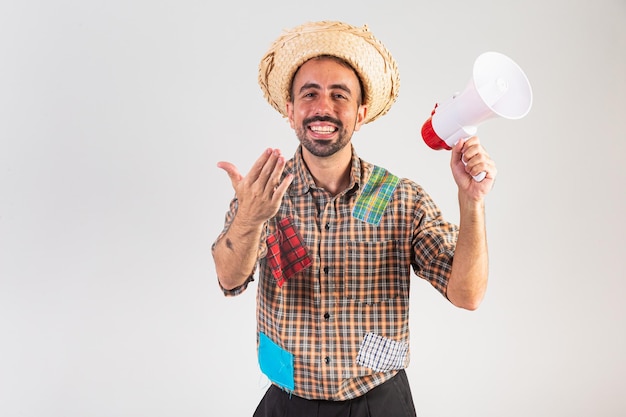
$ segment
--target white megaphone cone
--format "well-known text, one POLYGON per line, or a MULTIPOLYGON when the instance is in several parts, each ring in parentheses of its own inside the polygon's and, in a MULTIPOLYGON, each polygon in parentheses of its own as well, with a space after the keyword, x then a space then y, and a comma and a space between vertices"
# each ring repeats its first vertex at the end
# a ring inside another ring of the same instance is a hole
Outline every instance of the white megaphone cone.
MULTIPOLYGON (((497 117, 508 119, 520 119, 528 113, 532 104, 532 92, 530 84, 526 76, 519 66, 507 56, 496 52, 487 52, 480 55, 474 63, 472 78, 463 92, 455 95, 444 103, 436 104, 431 116, 424 124, 421 131, 423 139, 428 146, 435 150, 444 149, 450 150, 460 140, 464 140, 476 134, 478 126, 486 120, 497 117)), ((487 173, 482 172, 473 178, 477 181, 482 181, 487 173)))

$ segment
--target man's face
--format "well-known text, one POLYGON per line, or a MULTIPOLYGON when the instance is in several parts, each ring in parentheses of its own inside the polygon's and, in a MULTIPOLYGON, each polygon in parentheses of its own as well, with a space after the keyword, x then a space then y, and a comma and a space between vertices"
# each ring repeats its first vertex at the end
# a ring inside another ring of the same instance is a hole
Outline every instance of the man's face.
POLYGON ((292 89, 293 101, 287 103, 287 111, 290 124, 305 149, 317 157, 325 157, 330 156, 345 148, 351 139, 353 132, 358 130, 362 124, 367 110, 366 106, 360 104, 361 91, 358 78, 352 69, 330 58, 316 58, 308 61, 300 67, 294 78, 292 89))

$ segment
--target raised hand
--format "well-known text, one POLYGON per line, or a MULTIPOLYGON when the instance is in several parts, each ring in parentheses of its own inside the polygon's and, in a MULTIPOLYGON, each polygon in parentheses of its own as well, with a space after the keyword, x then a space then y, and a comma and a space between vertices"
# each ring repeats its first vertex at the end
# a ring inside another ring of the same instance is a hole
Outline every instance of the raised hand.
POLYGON ((237 215, 240 219, 251 224, 258 224, 264 222, 276 214, 285 193, 293 179, 293 175, 287 175, 280 181, 286 162, 279 149, 267 148, 256 161, 245 177, 241 175, 236 166, 229 162, 221 161, 216 165, 225 171, 230 179, 238 201, 238 211, 237 215))
POLYGON ((495 164, 480 143, 478 137, 474 136, 464 141, 460 140, 453 148, 450 163, 454 178, 460 191, 470 198, 476 200, 482 199, 491 189, 497 173, 495 164), (481 172, 485 172, 485 178, 480 182, 475 180, 472 176, 478 176, 481 172))

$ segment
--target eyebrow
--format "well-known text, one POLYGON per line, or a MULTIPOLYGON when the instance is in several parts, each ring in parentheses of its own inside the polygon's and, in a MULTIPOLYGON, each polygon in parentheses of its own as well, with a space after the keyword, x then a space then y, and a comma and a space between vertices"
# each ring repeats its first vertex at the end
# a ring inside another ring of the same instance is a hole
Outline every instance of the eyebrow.
MULTIPOLYGON (((352 94, 352 91, 344 84, 338 83, 340 84, 332 84, 329 89, 338 89, 344 91, 349 94, 352 94)), ((301 92, 308 89, 321 89, 320 85, 316 83, 306 83, 300 88, 300 92, 301 92)))

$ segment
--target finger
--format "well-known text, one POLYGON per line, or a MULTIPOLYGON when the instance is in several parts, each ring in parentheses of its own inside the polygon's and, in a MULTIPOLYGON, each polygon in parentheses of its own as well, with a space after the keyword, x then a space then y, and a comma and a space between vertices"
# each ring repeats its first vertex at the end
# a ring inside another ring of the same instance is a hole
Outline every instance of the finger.
POLYGON ((263 186, 264 190, 267 192, 274 192, 274 188, 279 184, 286 161, 282 156, 280 150, 275 149, 266 162, 258 176, 258 183, 263 186))
POLYGON ((261 175, 264 168, 274 152, 274 150, 268 147, 260 156, 255 162, 248 173, 247 177, 253 182, 260 178, 261 175))
POLYGON ((462 140, 461 152, 464 157, 464 160, 467 161, 472 158, 475 154, 479 152, 481 148, 482 148, 478 139, 476 136, 474 136, 463 140, 462 140))
POLYGON ((463 160, 466 165, 470 166, 489 160, 489 156, 486 151, 482 146, 479 141, 477 137, 470 137, 463 145, 461 151, 463 160))
POLYGON ((231 181, 233 188, 236 188, 237 184, 243 179, 243 177, 238 170, 235 165, 229 162, 221 161, 217 163, 218 168, 223 169, 228 175, 231 181))
POLYGON ((273 188, 277 188, 285 182, 285 178, 283 178, 283 174, 286 164, 286 160, 283 156, 279 156, 273 168, 273 170, 268 181, 268 186, 272 186, 273 188))
POLYGON ((282 199, 288 188, 292 182, 294 178, 294 174, 287 174, 283 179, 281 183, 275 188, 274 193, 271 199, 275 202, 282 199))
POLYGON ((467 163, 468 163, 473 160, 476 162, 477 161, 487 159, 485 158, 486 154, 480 147, 464 147, 464 150, 462 154, 463 160, 467 163))
POLYGON ((475 155, 471 157, 467 166, 467 172, 474 177, 478 176, 482 173, 485 173, 486 177, 492 178, 494 174, 495 169, 495 165, 493 161, 489 156, 484 150, 482 150, 475 155))

